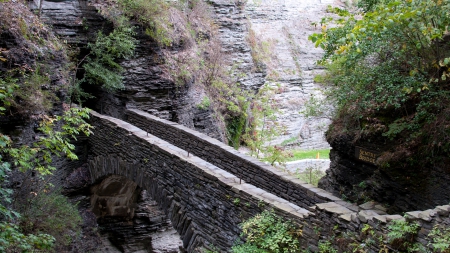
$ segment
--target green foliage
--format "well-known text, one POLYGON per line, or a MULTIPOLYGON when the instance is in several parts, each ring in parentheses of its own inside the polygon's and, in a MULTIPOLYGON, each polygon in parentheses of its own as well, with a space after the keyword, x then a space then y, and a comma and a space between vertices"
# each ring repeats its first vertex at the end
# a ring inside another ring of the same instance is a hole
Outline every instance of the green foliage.
POLYGON ((275 93, 275 90, 267 85, 261 87, 261 88, 251 102, 250 107, 250 114, 248 118, 248 126, 245 130, 245 134, 242 136, 245 143, 250 149, 253 156, 274 165, 275 162, 284 163, 289 154, 282 146, 267 144, 284 131, 283 126, 278 123, 276 119, 277 107, 276 103, 272 100, 275 93))
POLYGON ((235 147, 233 148, 238 149, 241 143, 241 139, 243 134, 244 133, 247 121, 247 114, 243 113, 238 116, 229 120, 227 126, 227 133, 228 141, 229 145, 235 147))
POLYGON ((445 253, 450 252, 450 228, 442 226, 437 225, 433 227, 433 228, 428 235, 428 236, 432 241, 428 244, 430 245, 436 250, 439 252, 445 253))
POLYGON ((313 185, 317 187, 318 185, 319 180, 324 176, 325 176, 325 172, 322 171, 317 167, 312 166, 307 168, 302 172, 298 172, 298 170, 295 174, 295 176, 301 180, 313 185))
POLYGON ((262 213, 255 216, 246 221, 242 225, 242 232, 241 237, 245 238, 245 243, 233 246, 232 251, 233 253, 256 252, 254 253, 266 252, 264 253, 298 252, 299 248, 298 236, 301 236, 302 231, 297 229, 295 226, 288 221, 284 221, 281 217, 276 216, 273 212, 263 211, 262 213))
POLYGON ((197 106, 198 109, 202 110, 206 110, 210 107, 211 103, 211 102, 208 96, 204 96, 202 100, 197 106))
POLYGON ((208 248, 210 249, 208 249, 204 247, 202 248, 200 252, 203 253, 220 253, 220 251, 216 246, 212 245, 208 245, 208 248))
POLYGON ((320 241, 318 245, 319 251, 319 253, 337 253, 338 251, 332 246, 331 242, 327 241, 320 241))
POLYGON ((410 236, 414 235, 418 232, 419 226, 417 223, 412 223, 412 224, 404 220, 393 220, 388 226, 389 231, 388 236, 390 242, 391 242, 397 239, 403 239, 410 236))
POLYGON ((44 251, 48 251, 52 249, 55 239, 50 235, 41 233, 35 234, 30 234, 26 235, 18 231, 20 230, 18 226, 12 223, 4 222, 0 222, 0 251, 3 252, 25 252, 23 253, 29 252, 44 251))
POLYGON ((81 86, 82 82, 86 79, 83 78, 82 80, 76 79, 74 80, 72 85, 69 87, 68 88, 68 102, 75 102, 79 105, 81 106, 85 99, 95 98, 92 95, 84 91, 81 86))
MULTIPOLYGON (((128 24, 128 20, 124 17, 120 17, 115 20, 117 22, 117 26, 110 34, 105 35, 101 32, 98 33, 95 43, 88 45, 91 51, 90 55, 86 60, 87 63, 83 65, 86 72, 85 75, 84 80, 91 84, 99 85, 108 92, 113 92, 119 89, 123 89, 122 77, 119 73, 123 72, 123 68, 117 63, 117 60, 130 57, 134 54, 134 50, 136 45, 136 41, 133 37, 134 33, 133 28, 128 24)), ((77 93, 82 96, 84 93, 77 93)))
MULTIPOLYGON (((0 187, 0 196, 4 202, 0 204, 0 213, 5 221, 0 224, 2 231, 0 235, 0 248, 2 252, 32 252, 36 250, 48 250, 53 247, 54 242, 57 237, 57 244, 67 245, 68 240, 60 240, 61 237, 67 235, 67 230, 75 231, 80 219, 75 207, 69 204, 65 198, 60 195, 40 193, 28 203, 27 209, 21 209, 24 215, 22 216, 17 212, 3 205, 11 203, 12 190, 0 187), (18 227, 15 223, 17 217, 26 223, 18 227)), ((39 128, 43 135, 34 143, 33 147, 24 146, 14 147, 11 140, 8 136, 0 134, 0 184, 6 183, 11 166, 10 162, 2 161, 3 155, 7 156, 14 165, 22 171, 35 170, 42 176, 50 174, 55 169, 51 165, 53 155, 59 156, 64 155, 70 159, 78 159, 73 152, 75 147, 70 143, 70 139, 76 139, 77 135, 83 133, 89 136, 91 127, 83 119, 89 117, 89 109, 71 108, 65 112, 63 116, 58 116, 54 118, 44 117, 39 128), (55 129, 60 126, 60 130, 55 129)))
POLYGON ((393 247, 399 250, 410 250, 418 247, 417 243, 414 243, 414 239, 418 232, 420 228, 419 224, 415 223, 410 223, 404 220, 392 220, 388 227, 389 231, 387 235, 388 241, 393 247))
POLYGON ((382 1, 380 0, 359 0, 358 5, 358 7, 362 9, 365 12, 373 10, 378 3, 382 1))
POLYGON ((170 3, 166 1, 160 0, 119 0, 118 3, 120 8, 124 13, 126 15, 144 25, 146 29, 146 33, 151 37, 157 41, 161 46, 169 46, 173 43, 175 28, 172 31, 173 25, 170 21, 169 17, 170 3))
POLYGON ((450 103, 449 88, 450 54, 447 31, 450 21, 450 2, 438 0, 414 0, 408 1, 386 0, 366 0, 359 4, 366 11, 353 14, 337 8, 330 8, 329 11, 338 15, 333 28, 327 28, 326 24, 330 19, 324 19, 322 33, 310 36, 310 40, 325 50, 325 54, 320 63, 326 66, 330 72, 326 77, 326 81, 331 84, 329 98, 336 103, 338 114, 335 121, 333 131, 343 131, 344 127, 356 134, 356 139, 363 134, 379 133, 390 139, 402 138, 402 148, 396 148, 392 155, 383 159, 400 159, 400 153, 407 149, 417 149, 421 153, 418 157, 431 157, 441 154, 446 155, 450 150, 450 146, 443 144, 449 141, 448 132, 441 130, 449 123, 449 119, 443 114, 448 112, 450 103), (367 128, 362 119, 370 119, 372 123, 367 128))
POLYGON ((31 71, 17 70, 17 69, 8 73, 0 73, 0 105, 3 104, 0 108, 0 112, 7 110, 18 112, 23 115, 27 115, 45 113, 52 109, 53 103, 58 100, 55 94, 55 90, 49 89, 50 85, 50 79, 48 74, 46 73, 45 66, 38 66, 35 70, 31 71), (20 79, 11 77, 13 75, 20 77, 20 79))
MULTIPOLYGON (((9 209, 2 204, 7 204, 11 203, 11 195, 13 191, 10 189, 0 187, 0 196, 2 197, 3 203, 0 203, 0 218, 13 219, 19 216, 19 214, 9 209)), ((3 161, 3 157, 0 153, 0 185, 5 184, 3 183, 7 182, 8 175, 11 171, 10 167, 10 163, 3 161)), ((10 144, 11 143, 11 139, 7 136, 2 134, 0 134, 0 149, 2 150, 6 150, 10 144)))
POLYGON ((299 113, 303 114, 306 117, 321 117, 325 116, 331 112, 332 110, 328 105, 325 100, 314 95, 311 95, 304 105, 304 109, 299 113))
POLYGON ((232 251, 234 253, 265 253, 270 252, 264 249, 258 248, 256 245, 250 244, 245 243, 237 246, 233 246, 232 251))
POLYGON ((13 79, 7 76, 4 80, 0 75, 0 115, 3 115, 4 113, 11 105, 14 93, 14 90, 17 89, 18 85, 16 84, 17 80, 18 79, 13 79))
POLYGON ((267 72, 267 78, 272 79, 272 80, 279 76, 275 69, 277 64, 276 57, 274 53, 275 40, 272 39, 264 40, 261 35, 258 35, 250 26, 247 37, 247 41, 251 48, 251 52, 252 58, 257 68, 260 72, 262 67, 265 67, 267 72))
POLYGON ((16 148, 8 145, 6 149, 3 149, 3 152, 8 154, 13 160, 14 165, 18 167, 21 171, 36 170, 41 176, 49 175, 55 168, 50 165, 52 161, 52 155, 55 155, 59 157, 63 155, 72 160, 77 159, 77 157, 73 152, 75 146, 70 143, 70 139, 76 139, 76 135, 82 133, 88 136, 91 132, 92 126, 85 122, 83 118, 89 118, 89 109, 71 108, 65 112, 63 116, 56 116, 55 118, 45 117, 43 118, 39 128, 38 128, 43 134, 33 145, 33 147, 24 146, 16 148), (55 130, 56 126, 55 124, 59 121, 63 123, 60 130, 55 130))
POLYGON ((80 227, 82 220, 78 212, 76 205, 71 204, 66 197, 62 195, 57 191, 49 192, 45 190, 33 194, 27 201, 27 203, 17 210, 21 212, 20 227, 23 233, 28 234, 45 233, 55 238, 55 250, 62 250, 66 246, 70 245, 72 237, 75 235, 79 235, 81 231, 80 227))

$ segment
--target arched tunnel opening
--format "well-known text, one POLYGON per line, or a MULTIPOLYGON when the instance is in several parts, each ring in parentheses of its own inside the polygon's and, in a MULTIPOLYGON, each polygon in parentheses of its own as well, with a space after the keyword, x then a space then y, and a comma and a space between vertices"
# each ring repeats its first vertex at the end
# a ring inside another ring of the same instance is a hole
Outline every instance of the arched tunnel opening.
POLYGON ((157 202, 151 198, 146 190, 142 190, 136 183, 122 176, 116 175, 109 175, 99 180, 90 187, 90 202, 92 211, 96 216, 102 242, 107 252, 129 252, 172 253, 185 252, 182 246, 182 241, 177 231, 173 228, 170 220, 166 214, 160 209, 157 202))

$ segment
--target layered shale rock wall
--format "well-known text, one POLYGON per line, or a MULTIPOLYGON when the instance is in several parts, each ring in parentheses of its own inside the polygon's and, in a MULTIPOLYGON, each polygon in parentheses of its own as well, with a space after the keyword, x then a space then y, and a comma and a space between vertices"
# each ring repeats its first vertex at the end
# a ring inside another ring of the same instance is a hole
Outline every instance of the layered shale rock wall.
MULTIPOLYGON (((325 149, 330 147, 325 139, 324 133, 330 123, 329 112, 310 117, 303 114, 307 109, 307 104, 311 99, 321 101, 324 97, 324 88, 314 80, 314 76, 323 72, 323 68, 315 63, 323 56, 323 50, 315 47, 313 43, 307 39, 310 34, 321 32, 320 19, 330 14, 326 12, 327 4, 320 0, 249 0, 245 11, 251 27, 254 31, 257 38, 267 45, 273 56, 272 62, 268 64, 268 73, 267 84, 277 89, 275 100, 280 109, 277 121, 285 126, 286 130, 273 142, 297 149, 325 149)), ((326 107, 331 113, 332 107, 326 107)), ((334 3, 339 4, 339 0, 334 3)))
MULTIPOLYGON (((169 80, 164 72, 164 55, 157 43, 144 33, 144 29, 137 27, 136 32, 136 38, 138 42, 133 58, 124 60, 119 63, 125 70, 123 74, 125 89, 111 94, 91 86, 82 86, 86 91, 94 94, 97 98, 87 101, 86 105, 102 113, 122 119, 127 108, 136 108, 168 120, 173 121, 202 132, 214 138, 225 141, 224 130, 220 128, 212 109, 200 109, 197 105, 201 101, 204 90, 192 80, 182 87, 169 80)), ((43 1, 42 10, 42 17, 45 22, 53 27, 55 32, 68 46, 71 50, 75 50, 79 55, 80 62, 88 52, 87 44, 94 42, 99 30, 106 34, 113 29, 112 24, 101 15, 95 5, 101 4, 84 0, 76 0, 72 1, 43 1)), ((222 44, 222 51, 229 59, 228 65, 244 75, 236 75, 233 79, 248 89, 257 90, 264 82, 265 73, 257 71, 250 53, 251 50, 246 40, 247 26, 243 4, 238 1, 229 1, 215 0, 210 2, 212 14, 219 31, 219 38, 222 44)), ((37 0, 29 4, 37 11, 40 5, 37 0)), ((83 70, 79 69, 77 78, 82 78, 83 70)), ((182 48, 174 47, 171 53, 176 53, 182 48)))
POLYGON ((431 208, 438 205, 444 205, 450 203, 450 176, 448 169, 435 166, 425 167, 418 169, 406 163, 395 166, 383 166, 375 164, 378 157, 383 151, 389 153, 387 145, 376 145, 373 143, 360 141, 355 144, 352 137, 343 134, 337 138, 334 138, 330 143, 333 148, 330 153, 330 157, 331 163, 326 175, 319 183, 319 187, 328 191, 337 196, 345 196, 349 199, 355 202, 369 198, 389 206, 388 212, 405 212, 411 210, 423 210, 431 208))

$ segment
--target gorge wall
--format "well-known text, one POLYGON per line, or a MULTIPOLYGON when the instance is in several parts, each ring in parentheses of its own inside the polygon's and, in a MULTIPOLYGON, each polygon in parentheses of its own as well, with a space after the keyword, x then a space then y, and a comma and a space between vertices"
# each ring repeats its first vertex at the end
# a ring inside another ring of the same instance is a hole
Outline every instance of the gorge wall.
MULTIPOLYGON (((93 183, 109 175, 121 175, 133 181, 143 189, 147 190, 151 196, 167 214, 180 235, 187 252, 198 252, 202 246, 208 248, 214 245, 222 251, 228 251, 240 234, 239 222, 266 209, 273 209, 275 213, 290 219, 302 228, 302 235, 299 239, 303 249, 308 248, 316 252, 322 239, 329 241, 331 237, 342 238, 349 233, 361 234, 346 244, 337 239, 330 242, 336 247, 352 247, 352 243, 364 244, 363 228, 368 224, 377 235, 387 234, 386 224, 392 220, 405 219, 418 223, 421 227, 417 240, 427 248, 428 232, 437 224, 448 226, 450 222, 450 206, 439 206, 431 210, 407 212, 405 217, 385 214, 381 207, 369 204, 357 206, 342 200, 322 190, 292 178, 284 172, 277 172, 275 168, 263 165, 251 158, 240 154, 230 157, 231 150, 215 140, 171 122, 157 119, 153 116, 133 109, 128 117, 151 129, 158 129, 154 132, 168 141, 159 138, 124 121, 92 112, 92 123, 95 127, 94 134, 89 139, 92 150, 89 166, 93 183), (258 183, 257 175, 263 175, 270 172, 270 178, 266 178, 264 183, 271 186, 262 189, 254 185, 258 183), (193 147, 192 152, 178 148, 169 142, 180 143, 193 147), (237 170, 236 174, 250 175, 251 184, 230 173, 237 170), (282 188, 288 181, 294 185, 295 189, 282 188), (167 135, 163 132, 175 132, 179 138, 167 135), (296 195, 306 202, 292 200, 296 195), (259 170, 255 176, 252 167, 259 170), (292 201, 285 200, 283 196, 290 197, 292 201), (164 127, 171 130, 162 131, 164 127), (298 191, 294 195, 291 190, 298 191)), ((382 245, 373 244, 370 249, 378 251, 382 245)))
POLYGON ((355 143, 350 135, 343 134, 333 139, 329 142, 333 148, 330 153, 331 165, 325 177, 321 179, 319 186, 337 196, 342 196, 352 201, 361 203, 370 200, 374 200, 384 204, 389 207, 388 212, 403 212, 416 209, 423 210, 431 208, 438 205, 448 204, 450 201, 450 187, 448 183, 450 179, 450 175, 448 169, 435 166, 417 168, 405 161, 403 164, 390 166, 383 166, 376 164, 378 156, 383 152, 389 153, 389 145, 377 144, 361 141, 355 143), (365 159, 361 156, 362 152, 367 152, 371 159, 365 159))
MULTIPOLYGON (((316 32, 320 32, 320 25, 313 25, 320 23, 321 18, 330 14, 325 11, 329 3, 318 0, 249 0, 246 7, 246 12, 250 26, 254 31, 257 38, 263 42, 271 53, 272 58, 268 63, 267 69, 268 75, 267 84, 276 88, 275 102, 281 109, 276 121, 285 126, 286 131, 274 140, 274 144, 284 144, 291 148, 302 149, 325 149, 330 147, 323 135, 330 122, 326 114, 308 117, 303 114, 306 110, 307 103, 312 99, 319 101, 324 100, 323 87, 314 81, 314 76, 321 73, 323 69, 315 63, 323 56, 323 51, 308 40, 308 36, 316 32)), ((341 4, 338 0, 333 5, 341 4)))
MULTIPOLYGON (((278 120, 286 127, 286 131, 274 141, 279 144, 285 141, 292 147, 304 149, 330 148, 323 137, 323 133, 330 122, 325 116, 306 117, 299 113, 305 109, 305 104, 312 96, 318 99, 323 98, 322 89, 312 78, 323 70, 314 63, 323 53, 307 40, 308 35, 321 30, 311 22, 318 22, 325 13, 326 5, 319 0, 298 1, 288 0, 266 1, 249 1, 245 3, 240 1, 214 0, 209 1, 214 19, 217 25, 223 52, 229 60, 227 64, 237 74, 232 78, 246 89, 256 90, 266 82, 266 76, 269 72, 268 84, 274 87, 279 86, 275 99, 281 110, 278 120), (249 44, 249 29, 253 29, 260 40, 269 43, 274 58, 271 66, 264 66, 256 63, 252 57, 252 49, 249 44)), ((224 142, 223 129, 219 129, 212 109, 198 109, 198 104, 206 92, 193 81, 182 87, 178 87, 164 75, 163 70, 165 60, 161 49, 157 43, 144 34, 143 29, 138 28, 136 37, 139 41, 133 58, 121 61, 121 66, 125 68, 124 77, 125 90, 113 94, 109 94, 92 87, 85 87, 86 90, 95 94, 96 98, 88 102, 88 106, 102 113, 121 118, 127 108, 134 108, 148 112, 161 118, 173 121, 202 132, 224 142)), ((102 3, 78 0, 76 1, 44 1, 42 8, 43 20, 52 26, 56 34, 72 48, 80 52, 80 60, 87 52, 86 44, 94 39, 97 31, 108 31, 112 29, 111 24, 100 14, 95 6, 102 3)), ((34 8, 38 8, 38 1, 34 0, 34 8)), ((181 49, 173 48, 174 53, 181 49)))
MULTIPOLYGON (((205 93, 201 86, 195 84, 195 79, 182 86, 178 85, 168 79, 163 71, 165 59, 162 50, 155 41, 146 35, 143 28, 138 26, 136 37, 138 42, 133 58, 123 60, 120 64, 125 70, 123 74, 125 89, 111 94, 91 86, 82 86, 86 91, 94 94, 97 98, 87 101, 86 105, 105 114, 121 118, 127 108, 137 108, 166 119, 176 122, 205 133, 217 139, 224 141, 223 129, 219 129, 219 125, 213 114, 212 108, 201 109, 197 106, 205 93)), ((44 1, 42 8, 43 20, 54 28, 54 32, 74 50, 79 52, 79 61, 88 53, 87 43, 93 42, 98 31, 112 31, 112 26, 99 12, 97 6, 101 5, 101 2, 91 2, 82 0, 74 1, 44 1)), ((218 26, 220 38, 224 52, 231 61, 230 66, 237 66, 236 70, 247 75, 236 77, 236 82, 239 82, 249 89, 257 89, 264 81, 264 73, 256 72, 250 52, 250 48, 246 40, 246 34, 247 26, 242 5, 237 2, 216 0, 210 1, 212 13, 218 26)), ((180 48, 173 47, 171 53, 177 53, 180 48)), ((37 0, 32 5, 36 10, 39 6, 37 0)))

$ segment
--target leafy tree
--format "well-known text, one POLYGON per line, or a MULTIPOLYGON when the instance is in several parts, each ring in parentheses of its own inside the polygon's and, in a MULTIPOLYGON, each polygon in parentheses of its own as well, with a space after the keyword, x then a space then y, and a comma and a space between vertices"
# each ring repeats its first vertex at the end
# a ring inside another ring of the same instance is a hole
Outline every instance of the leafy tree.
POLYGON ((248 118, 248 124, 243 137, 244 142, 251 149, 251 154, 257 158, 268 162, 273 165, 277 162, 284 163, 289 154, 283 147, 269 143, 281 134, 284 130, 283 126, 278 123, 276 113, 278 112, 278 108, 274 100, 275 90, 267 85, 266 86, 261 87, 257 94, 254 96, 249 105, 250 109, 250 114, 248 118))
MULTIPOLYGON (((7 136, 0 133, 0 185, 4 186, 7 181, 8 175, 11 171, 11 165, 13 165, 22 171, 34 170, 41 176, 49 175, 55 168, 50 165, 52 161, 52 156, 59 156, 64 155, 70 159, 77 159, 77 156, 73 153, 74 145, 70 143, 70 139, 76 139, 76 135, 83 133, 87 135, 91 133, 91 126, 83 120, 89 117, 89 109, 71 108, 65 112, 63 116, 57 116, 53 118, 48 117, 44 117, 39 128, 43 135, 34 143, 32 147, 26 146, 14 147, 11 139, 7 136), (58 122, 62 122, 61 129, 56 129, 58 122), (3 160, 4 156, 8 158, 8 161, 3 160)), ((0 187, 0 196, 3 201, 0 205, 0 227, 2 232, 0 232, 0 251, 5 252, 31 252, 35 250, 50 250, 53 246, 55 242, 55 237, 48 234, 57 231, 59 237, 64 229, 58 230, 51 226, 46 225, 46 229, 29 229, 24 231, 25 227, 16 225, 19 218, 21 220, 21 214, 5 206, 11 203, 11 198, 12 190, 6 188, 0 187)), ((51 211, 67 209, 71 207, 62 196, 47 196, 47 203, 44 207, 51 207, 51 203, 60 203, 51 211)), ((43 221, 55 222, 56 216, 52 216, 50 212, 46 212, 44 216, 47 219, 39 219, 43 221)), ((64 225, 68 221, 64 219, 74 217, 75 220, 78 216, 66 216, 70 213, 66 213, 64 217, 59 214, 59 218, 64 218, 63 222, 59 222, 59 226, 64 225)), ((36 212, 33 212, 31 216, 35 218, 36 212)), ((3 98, 0 102, 5 103, 3 98)), ((77 221, 70 220, 68 223, 77 221)), ((35 203, 43 203, 39 201, 35 203)), ((41 198, 45 196, 38 196, 41 198)))
POLYGON ((326 28, 328 19, 324 19, 323 33, 311 35, 310 39, 318 46, 324 49, 325 54, 320 63, 325 65, 329 71, 326 79, 330 86, 329 98, 333 99, 337 105, 338 113, 334 125, 334 132, 341 131, 343 127, 351 131, 358 131, 382 134, 389 139, 402 138, 404 148, 419 149, 419 143, 427 147, 420 151, 430 155, 449 152, 450 148, 448 132, 443 130, 450 120, 443 114, 448 114, 450 101, 449 87, 450 67, 450 57, 448 29, 450 22, 450 2, 439 0, 410 0, 406 1, 388 0, 365 0, 361 5, 365 11, 353 13, 337 8, 329 8, 329 11, 338 15, 334 27, 326 28), (336 127, 339 122, 344 126, 336 127))

